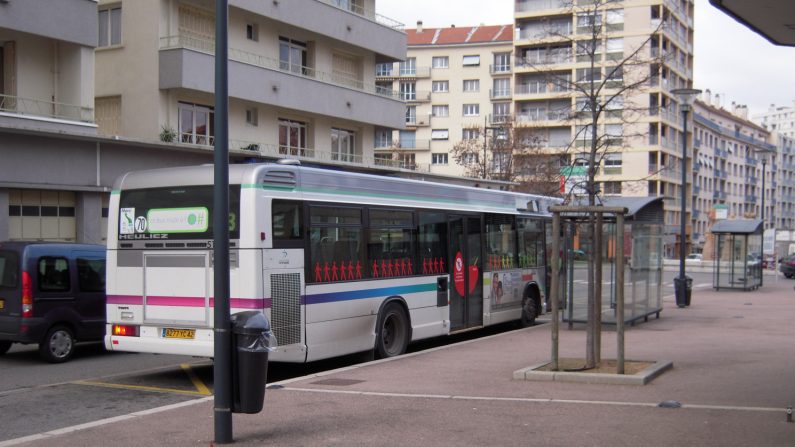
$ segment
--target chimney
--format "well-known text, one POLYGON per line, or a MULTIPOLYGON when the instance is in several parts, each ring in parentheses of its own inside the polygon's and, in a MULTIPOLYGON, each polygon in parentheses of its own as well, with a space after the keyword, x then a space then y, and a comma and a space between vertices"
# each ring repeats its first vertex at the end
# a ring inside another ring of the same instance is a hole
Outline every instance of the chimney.
POLYGON ((456 27, 455 24, 451 24, 450 28, 454 29, 456 27))
POLYGON ((738 105, 738 112, 739 114, 743 119, 748 120, 749 118, 748 109, 747 105, 738 105))
POLYGON ((712 101, 711 89, 706 89, 704 95, 704 101, 707 105, 711 105, 712 101))
POLYGON ((416 32, 417 34, 421 34, 423 31, 423 22, 420 20, 419 19, 416 23, 416 32))
POLYGON ((721 98, 720 94, 715 93, 715 99, 712 105, 717 108, 721 108, 721 98))

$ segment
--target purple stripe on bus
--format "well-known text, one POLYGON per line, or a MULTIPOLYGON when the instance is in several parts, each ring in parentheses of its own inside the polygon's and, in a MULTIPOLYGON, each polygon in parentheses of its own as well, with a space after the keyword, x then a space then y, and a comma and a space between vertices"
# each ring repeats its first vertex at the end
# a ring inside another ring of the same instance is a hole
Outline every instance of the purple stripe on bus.
MULTIPOLYGON (((183 307, 204 307, 204 298, 196 297, 175 297, 147 296, 147 305, 183 307)), ((230 298, 230 308, 247 309, 260 309, 272 307, 272 298, 230 298)), ((143 297, 139 296, 123 295, 109 295, 107 298, 107 304, 136 305, 143 305, 143 297)), ((214 299, 210 297, 210 307, 214 306, 214 299)))

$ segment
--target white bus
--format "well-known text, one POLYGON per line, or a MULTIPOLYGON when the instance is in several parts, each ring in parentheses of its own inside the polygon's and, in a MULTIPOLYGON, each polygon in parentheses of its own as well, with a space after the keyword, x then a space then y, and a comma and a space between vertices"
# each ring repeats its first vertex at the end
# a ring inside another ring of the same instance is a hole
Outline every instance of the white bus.
MULTIPOLYGON (((541 211, 558 199, 514 193, 275 163, 231 165, 229 173, 230 311, 261 310, 269 317, 277 346, 269 359, 287 362, 305 362, 370 350, 382 358, 404 353, 409 342, 514 320, 530 325, 542 310, 545 299, 547 215, 541 211)), ((107 263, 107 328, 104 346, 110 350, 213 357, 213 169, 212 165, 127 173, 117 181, 110 200, 107 263)))

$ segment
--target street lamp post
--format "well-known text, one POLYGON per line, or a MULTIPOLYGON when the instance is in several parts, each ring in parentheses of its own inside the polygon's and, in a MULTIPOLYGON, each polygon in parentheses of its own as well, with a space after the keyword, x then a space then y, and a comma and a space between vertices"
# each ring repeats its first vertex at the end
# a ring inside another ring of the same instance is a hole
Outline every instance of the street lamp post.
MULTIPOLYGON (((762 237, 762 243, 760 249, 760 269, 762 274, 760 274, 760 287, 763 285, 764 269, 765 264, 764 259, 764 233, 766 229, 766 218, 765 214, 766 200, 766 172, 767 158, 769 153, 774 153, 770 150, 765 148, 763 149, 757 149, 756 152, 762 154, 761 162, 762 160, 761 193, 761 205, 762 237)), ((775 218, 773 221, 775 227, 775 218)))
POLYGON ((687 203, 687 171, 686 167, 687 153, 687 131, 688 115, 697 96, 702 92, 697 89, 683 88, 670 91, 678 97, 681 111, 683 116, 682 151, 682 161, 681 168, 682 172, 681 199, 680 234, 680 258, 679 275, 674 281, 675 289, 676 303, 679 308, 683 308, 689 305, 689 296, 688 278, 685 274, 686 246, 686 225, 687 203))

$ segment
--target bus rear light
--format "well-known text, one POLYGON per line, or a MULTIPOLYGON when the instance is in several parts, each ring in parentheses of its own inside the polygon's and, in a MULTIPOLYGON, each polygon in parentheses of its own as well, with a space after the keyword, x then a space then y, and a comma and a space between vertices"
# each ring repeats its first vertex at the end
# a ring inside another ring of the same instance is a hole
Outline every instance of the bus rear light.
POLYGON ((23 271, 22 274, 22 318, 29 318, 33 316, 33 300, 32 285, 31 278, 28 272, 23 271))
POLYGON ((112 334, 116 336, 124 336, 139 337, 139 327, 131 325, 115 325, 115 323, 112 327, 112 334))

